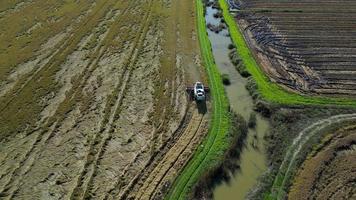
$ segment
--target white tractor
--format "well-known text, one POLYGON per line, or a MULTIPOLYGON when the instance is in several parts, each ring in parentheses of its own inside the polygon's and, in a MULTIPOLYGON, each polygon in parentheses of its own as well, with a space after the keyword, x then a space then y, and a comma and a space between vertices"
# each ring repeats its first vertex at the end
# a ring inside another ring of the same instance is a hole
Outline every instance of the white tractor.
POLYGON ((191 99, 193 99, 199 102, 200 101, 205 101, 206 99, 206 95, 209 91, 209 88, 204 86, 201 82, 196 82, 193 87, 189 86, 186 90, 188 93, 191 99))

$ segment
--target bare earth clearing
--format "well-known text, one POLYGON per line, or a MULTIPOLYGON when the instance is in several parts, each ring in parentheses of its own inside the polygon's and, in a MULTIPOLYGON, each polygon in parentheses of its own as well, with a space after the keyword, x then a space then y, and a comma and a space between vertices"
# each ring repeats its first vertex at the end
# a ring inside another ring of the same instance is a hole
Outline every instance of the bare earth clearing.
POLYGON ((188 102, 185 93, 185 86, 196 80, 206 81, 201 69, 198 43, 195 31, 195 9, 190 0, 80 0, 58 1, 54 0, 10 1, 0 1, 0 199, 82 199, 86 198, 101 199, 150 199, 159 198, 168 188, 179 171, 189 158, 207 131, 208 115, 197 109, 195 104, 188 102))
POLYGON ((236 4, 240 7, 241 11, 237 16, 237 20, 244 34, 247 41, 254 52, 257 60, 271 79, 290 90, 297 91, 302 93, 334 95, 356 95, 356 81, 355 74, 356 70, 355 66, 356 62, 355 29, 356 24, 355 20, 356 2, 347 0, 334 1, 328 0, 317 0, 313 1, 307 0, 235 0, 236 4))

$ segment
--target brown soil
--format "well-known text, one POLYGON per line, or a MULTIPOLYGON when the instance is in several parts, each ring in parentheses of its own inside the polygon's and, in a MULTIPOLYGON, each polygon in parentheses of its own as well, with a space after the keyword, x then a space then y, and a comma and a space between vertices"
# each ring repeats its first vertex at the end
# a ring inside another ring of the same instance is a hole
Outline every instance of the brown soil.
POLYGON ((254 53, 256 58, 264 70, 272 80, 290 90, 302 93, 332 95, 340 95, 344 96, 356 94, 355 86, 356 82, 355 76, 356 50, 354 33, 356 6, 355 2, 346 0, 337 1, 321 0, 314 1, 304 0, 298 1, 266 0, 245 0, 239 1, 235 0, 242 10, 236 18, 245 35, 245 37, 254 53))
POLYGON ((355 199, 356 197, 356 126, 347 127, 337 131, 325 137, 323 143, 316 147, 304 162, 296 177, 289 193, 289 199, 338 199, 355 199))
POLYGON ((188 101, 185 92, 186 85, 198 80, 206 81, 200 62, 198 42, 195 31, 195 9, 190 0, 150 0, 128 1, 124 0, 86 1, 15 1, 5 1, 0 3, 0 102, 0 199, 125 199, 129 198, 146 199, 159 198, 189 159, 207 131, 208 114, 200 113, 194 103, 188 101))

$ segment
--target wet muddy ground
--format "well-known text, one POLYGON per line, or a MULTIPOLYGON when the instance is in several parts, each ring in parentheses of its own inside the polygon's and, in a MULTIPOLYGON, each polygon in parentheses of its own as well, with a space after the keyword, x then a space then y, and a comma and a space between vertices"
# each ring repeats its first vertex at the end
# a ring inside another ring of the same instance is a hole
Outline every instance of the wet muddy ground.
MULTIPOLYGON (((231 174, 231 180, 227 183, 223 183, 214 189, 214 199, 228 200, 245 199, 245 197, 248 193, 257 183, 258 178, 267 168, 266 155, 265 150, 264 137, 269 128, 269 124, 267 120, 258 115, 257 116, 256 127, 249 130, 240 158, 237 162, 240 168, 233 174, 231 174)), ((223 29, 217 33, 213 31, 209 30, 208 33, 212 46, 214 58, 221 74, 227 74, 231 83, 225 87, 231 108, 235 112, 243 116, 246 121, 248 121, 251 113, 254 113, 254 106, 252 98, 246 88, 247 80, 241 76, 230 61, 228 45, 231 44, 227 29, 223 29)), ((214 15, 219 11, 209 6, 206 12, 206 23, 217 27, 220 23, 220 18, 215 18, 214 15)))

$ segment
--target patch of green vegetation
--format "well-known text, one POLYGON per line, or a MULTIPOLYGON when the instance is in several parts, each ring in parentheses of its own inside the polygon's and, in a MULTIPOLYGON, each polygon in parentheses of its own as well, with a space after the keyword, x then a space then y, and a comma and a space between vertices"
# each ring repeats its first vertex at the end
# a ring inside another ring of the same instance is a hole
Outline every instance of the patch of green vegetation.
POLYGON ((173 184, 172 188, 166 198, 167 199, 187 199, 189 192, 191 192, 193 187, 198 181, 205 171, 218 165, 229 146, 228 136, 228 132, 231 122, 230 116, 228 110, 229 107, 227 98, 225 94, 220 74, 213 58, 210 42, 207 33, 204 14, 204 8, 202 0, 196 0, 197 18, 197 26, 199 38, 201 53, 209 79, 209 85, 211 89, 212 103, 212 116, 210 128, 207 136, 195 153, 193 157, 180 174, 173 184))
MULTIPOLYGON (((236 48, 234 44, 232 44, 232 43, 228 45, 228 49, 231 50, 236 48)), ((223 19, 222 18, 222 20, 223 20, 223 19)))
POLYGON ((232 40, 236 47, 240 57, 246 67, 247 71, 252 75, 256 82, 258 87, 258 90, 262 97, 267 100, 274 103, 289 105, 330 105, 349 106, 356 107, 356 100, 349 98, 339 98, 315 96, 309 96, 291 92, 287 91, 277 84, 270 81, 268 77, 266 76, 257 63, 253 55, 245 41, 243 36, 239 29, 237 24, 233 16, 229 13, 229 9, 228 5, 225 0, 219 0, 220 6, 223 12, 223 16, 228 27, 232 40))
MULTIPOLYGON (((235 68, 239 73, 241 76, 246 78, 250 76, 251 76, 249 72, 247 70, 241 59, 238 54, 235 46, 234 45, 229 54, 229 57, 232 63, 235 67, 235 68)), ((230 46, 229 44, 229 48, 230 50, 230 46)))
POLYGON ((222 81, 224 85, 230 85, 231 84, 230 79, 228 74, 222 74, 221 77, 222 77, 222 81))
POLYGON ((222 160, 224 161, 218 165, 205 171, 199 181, 194 187, 192 195, 187 199, 213 199, 213 190, 210 188, 215 188, 215 186, 220 185, 222 181, 227 182, 232 178, 231 175, 235 173, 240 167, 239 163, 236 162, 239 158, 247 136, 248 130, 247 122, 245 120, 241 115, 231 112, 231 124, 228 136, 229 147, 225 153, 222 160))
POLYGON ((256 117, 256 113, 252 112, 254 113, 251 113, 248 121, 248 127, 251 128, 255 128, 256 126, 256 121, 257 121, 256 117))

